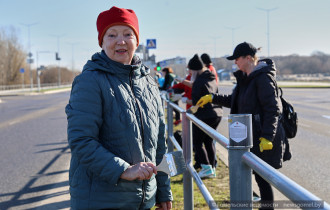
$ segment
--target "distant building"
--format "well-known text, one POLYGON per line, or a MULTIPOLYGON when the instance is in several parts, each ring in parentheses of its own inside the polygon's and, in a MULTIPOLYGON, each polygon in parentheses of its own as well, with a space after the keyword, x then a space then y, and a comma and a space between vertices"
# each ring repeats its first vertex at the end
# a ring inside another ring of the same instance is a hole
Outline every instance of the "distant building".
POLYGON ((159 62, 161 67, 163 68, 166 67, 171 67, 176 75, 180 77, 185 77, 187 73, 187 69, 186 58, 180 57, 179 56, 174 58, 163 60, 159 62))

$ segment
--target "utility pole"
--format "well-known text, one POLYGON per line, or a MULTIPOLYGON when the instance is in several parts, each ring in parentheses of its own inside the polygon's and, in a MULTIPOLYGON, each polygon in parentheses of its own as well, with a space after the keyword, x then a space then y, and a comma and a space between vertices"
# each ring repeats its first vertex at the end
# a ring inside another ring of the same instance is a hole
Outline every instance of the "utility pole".
POLYGON ((50 53, 50 51, 37 51, 36 54, 36 61, 37 69, 36 67, 37 71, 36 69, 37 73, 37 86, 38 88, 37 89, 39 93, 41 89, 40 78, 40 71, 45 69, 45 68, 42 64, 39 68, 38 66, 39 54, 42 53, 50 53))
POLYGON ((269 24, 269 13, 272 11, 276 10, 277 8, 268 9, 258 8, 256 9, 258 9, 266 12, 267 14, 267 42, 268 48, 267 46, 268 50, 268 58, 270 55, 270 38, 269 38, 270 36, 269 27, 270 29, 269 24))
POLYGON ((31 47, 30 32, 30 27, 37 24, 38 23, 25 24, 21 23, 21 25, 23 25, 27 27, 28 29, 28 50, 29 50, 27 62, 29 63, 30 80, 30 87, 32 92, 33 86, 33 77, 31 69, 31 63, 33 63, 32 55, 34 55, 31 52, 31 47))

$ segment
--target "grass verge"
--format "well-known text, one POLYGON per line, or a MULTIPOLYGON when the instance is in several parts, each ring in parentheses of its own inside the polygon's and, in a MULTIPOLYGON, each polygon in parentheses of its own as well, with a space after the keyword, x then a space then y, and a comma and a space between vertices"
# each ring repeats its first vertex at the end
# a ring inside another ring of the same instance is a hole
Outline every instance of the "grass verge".
MULTIPOLYGON (((203 182, 212 196, 215 202, 219 205, 222 203, 228 203, 230 199, 229 194, 229 175, 228 168, 220 160, 218 166, 216 169, 216 178, 208 179, 203 179, 203 182)), ((183 192, 183 175, 178 175, 180 176, 171 177, 171 187, 173 195, 173 209, 178 210, 182 210, 184 205, 183 192)), ((204 210, 209 209, 209 207, 200 191, 195 182, 194 182, 193 186, 194 190, 194 208, 199 210, 204 210)))
MULTIPOLYGON (((222 161, 218 159, 218 166, 216 169, 216 177, 211 179, 204 179, 202 180, 204 184, 212 196, 215 202, 219 205, 223 203, 227 203, 230 201, 229 180, 229 172, 228 168, 222 161)), ((172 204, 174 210, 182 210, 184 206, 183 183, 183 176, 182 174, 171 178, 171 188, 173 195, 173 200, 172 204)), ((195 182, 193 182, 194 196, 194 208, 200 210, 204 210, 209 209, 209 207, 200 191, 195 182)), ((177 130, 182 130, 182 125, 180 124, 174 127, 174 132, 177 130)), ((153 210, 157 208, 154 207, 153 210)), ((225 208, 220 208, 223 209, 225 208)))

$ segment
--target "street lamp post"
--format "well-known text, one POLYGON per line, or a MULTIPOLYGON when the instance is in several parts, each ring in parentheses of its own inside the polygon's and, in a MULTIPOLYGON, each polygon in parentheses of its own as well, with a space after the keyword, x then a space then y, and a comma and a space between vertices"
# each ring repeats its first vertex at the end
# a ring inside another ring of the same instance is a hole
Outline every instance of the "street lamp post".
POLYGON ((30 82, 31 90, 32 92, 33 86, 33 78, 31 68, 31 63, 33 63, 32 55, 31 50, 30 34, 30 27, 37 24, 37 23, 28 24, 24 24, 20 23, 23 25, 27 27, 28 29, 28 46, 29 50, 28 57, 29 57, 27 61, 28 61, 29 65, 30 78, 30 82))
POLYGON ((60 51, 60 38, 64 36, 66 34, 61 34, 63 35, 51 35, 57 37, 57 50, 56 59, 58 62, 58 86, 61 86, 61 75, 60 66, 60 62, 61 58, 59 57, 60 51))
POLYGON ((72 69, 72 73, 74 70, 74 48, 76 44, 79 44, 77 43, 67 43, 71 45, 72 53, 72 68, 71 66, 72 69))
POLYGON ((235 30, 239 28, 240 27, 224 27, 231 30, 232 32, 232 52, 234 49, 234 34, 235 30))
POLYGON ((37 79, 38 91, 39 93, 41 89, 40 80, 40 71, 44 69, 45 67, 41 65, 42 66, 38 67, 38 61, 40 52, 41 53, 50 53, 50 51, 37 51, 36 53, 36 57, 37 73, 37 79))
POLYGON ((267 14, 267 43, 268 47, 267 45, 268 51, 268 58, 270 55, 270 40, 269 35, 270 37, 269 26, 269 13, 272 11, 276 10, 277 8, 268 9, 258 8, 256 9, 258 9, 266 12, 267 14))
POLYGON ((214 54, 214 58, 216 58, 216 40, 222 37, 218 36, 216 37, 212 37, 210 38, 214 39, 214 47, 215 51, 214 54))

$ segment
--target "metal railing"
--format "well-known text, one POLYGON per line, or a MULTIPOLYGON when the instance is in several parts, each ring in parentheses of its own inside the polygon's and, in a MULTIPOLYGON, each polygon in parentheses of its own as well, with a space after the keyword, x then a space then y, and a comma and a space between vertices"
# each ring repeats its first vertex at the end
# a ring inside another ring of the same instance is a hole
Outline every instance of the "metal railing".
POLYGON ((193 180, 194 180, 210 209, 219 209, 217 204, 199 176, 193 166, 192 124, 193 123, 207 134, 222 146, 228 149, 228 153, 230 186, 230 207, 237 209, 253 209, 252 194, 252 170, 259 175, 276 188, 288 198, 289 198, 296 208, 307 209, 311 208, 309 204, 322 204, 316 209, 330 209, 330 205, 308 191, 272 167, 249 151, 252 146, 252 124, 251 115, 229 115, 229 140, 218 132, 177 105, 171 102, 163 95, 162 98, 163 104, 167 106, 167 134, 169 151, 173 151, 174 147, 179 150, 183 150, 184 157, 186 162, 187 168, 183 175, 184 209, 194 209, 193 186, 193 180), (173 108, 181 113, 182 121, 182 149, 173 135, 173 108), (231 206, 231 204, 239 204, 245 207, 239 208, 231 206), (241 127, 235 128, 234 123, 238 122, 241 127), (244 131, 242 136, 242 127, 244 131))

